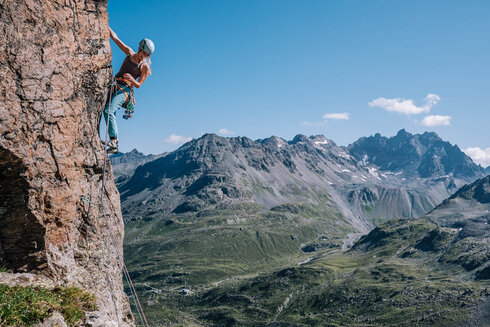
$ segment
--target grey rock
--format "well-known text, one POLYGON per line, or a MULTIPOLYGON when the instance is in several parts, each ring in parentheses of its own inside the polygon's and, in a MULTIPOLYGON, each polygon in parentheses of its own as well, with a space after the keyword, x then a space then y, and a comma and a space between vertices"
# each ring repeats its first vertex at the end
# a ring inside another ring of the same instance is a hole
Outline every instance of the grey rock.
POLYGON ((45 276, 37 274, 25 273, 14 273, 0 272, 0 284, 5 284, 11 286, 23 286, 21 287, 29 286, 36 287, 51 288, 55 287, 55 282, 51 279, 45 276))
POLYGON ((62 315, 58 312, 54 312, 51 316, 46 319, 41 323, 35 325, 35 327, 67 327, 67 325, 62 315))

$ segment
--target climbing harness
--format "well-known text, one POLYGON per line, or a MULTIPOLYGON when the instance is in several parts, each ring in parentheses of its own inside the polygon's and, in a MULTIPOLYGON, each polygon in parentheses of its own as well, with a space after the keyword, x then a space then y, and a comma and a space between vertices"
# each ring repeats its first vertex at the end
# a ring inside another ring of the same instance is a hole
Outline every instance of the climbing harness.
POLYGON ((116 85, 118 90, 122 90, 126 97, 126 101, 122 104, 122 107, 126 109, 123 118, 127 120, 127 119, 132 118, 132 114, 134 113, 134 108, 136 103, 134 93, 133 87, 132 87, 130 82, 125 79, 121 78, 117 78, 118 83, 116 85), (125 89, 118 84, 121 83, 130 88, 129 94, 124 90, 125 89))
MULTIPOLYGON (((111 228, 107 218, 104 212, 104 201, 103 203, 104 196, 105 182, 107 163, 107 151, 104 151, 104 163, 102 179, 102 184, 100 192, 100 203, 99 205, 106 224, 111 237, 112 243, 114 247, 116 254, 123 269, 123 273, 130 289, 131 294, 134 300, 137 311, 143 326, 149 327, 143 310, 140 302, 138 298, 137 293, 131 278, 128 270, 125 264, 111 228)), ((111 88, 109 98, 108 117, 110 113, 110 104, 112 96, 114 89, 114 85, 117 85, 116 81, 112 81, 111 88)), ((106 133, 105 138, 105 144, 108 144, 108 139, 109 119, 107 119, 106 133)), ((82 197, 82 201, 86 202, 91 200, 84 197, 82 197)))

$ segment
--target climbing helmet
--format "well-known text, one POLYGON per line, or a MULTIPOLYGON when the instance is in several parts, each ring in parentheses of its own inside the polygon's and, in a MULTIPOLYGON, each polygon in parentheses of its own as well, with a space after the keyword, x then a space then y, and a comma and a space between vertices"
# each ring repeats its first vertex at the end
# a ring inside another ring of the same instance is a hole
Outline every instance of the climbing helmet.
POLYGON ((142 50, 143 51, 147 53, 149 55, 153 54, 155 48, 154 44, 150 39, 146 38, 140 41, 138 51, 142 50))

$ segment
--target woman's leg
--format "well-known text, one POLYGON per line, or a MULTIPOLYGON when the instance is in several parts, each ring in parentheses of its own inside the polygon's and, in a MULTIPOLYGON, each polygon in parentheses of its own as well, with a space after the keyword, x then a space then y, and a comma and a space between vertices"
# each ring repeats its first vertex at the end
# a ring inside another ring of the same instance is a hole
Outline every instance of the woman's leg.
POLYGON ((106 123, 109 118, 109 126, 108 131, 110 139, 117 139, 118 135, 118 131, 116 119, 116 111, 123 105, 126 100, 126 96, 123 92, 119 90, 112 95, 111 102, 107 101, 106 105, 103 112, 106 123))

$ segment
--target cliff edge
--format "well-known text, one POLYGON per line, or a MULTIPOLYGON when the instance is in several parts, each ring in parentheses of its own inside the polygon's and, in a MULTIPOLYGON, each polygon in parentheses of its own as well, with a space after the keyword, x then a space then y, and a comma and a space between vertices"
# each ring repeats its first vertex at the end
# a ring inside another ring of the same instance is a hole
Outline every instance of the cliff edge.
POLYGON ((83 321, 84 326, 135 326, 128 301, 123 289, 121 268, 118 262, 103 215, 107 218, 121 250, 124 230, 118 194, 109 163, 104 192, 104 211, 99 207, 104 161, 104 148, 98 137, 98 122, 106 97, 112 74, 108 26, 107 1, 81 0, 0 0, 0 119, 0 265, 10 271, 8 280, 28 276, 51 280, 55 285, 74 286, 91 292, 96 297, 97 311, 88 313, 83 321), (85 202, 82 197, 92 201, 85 202))

